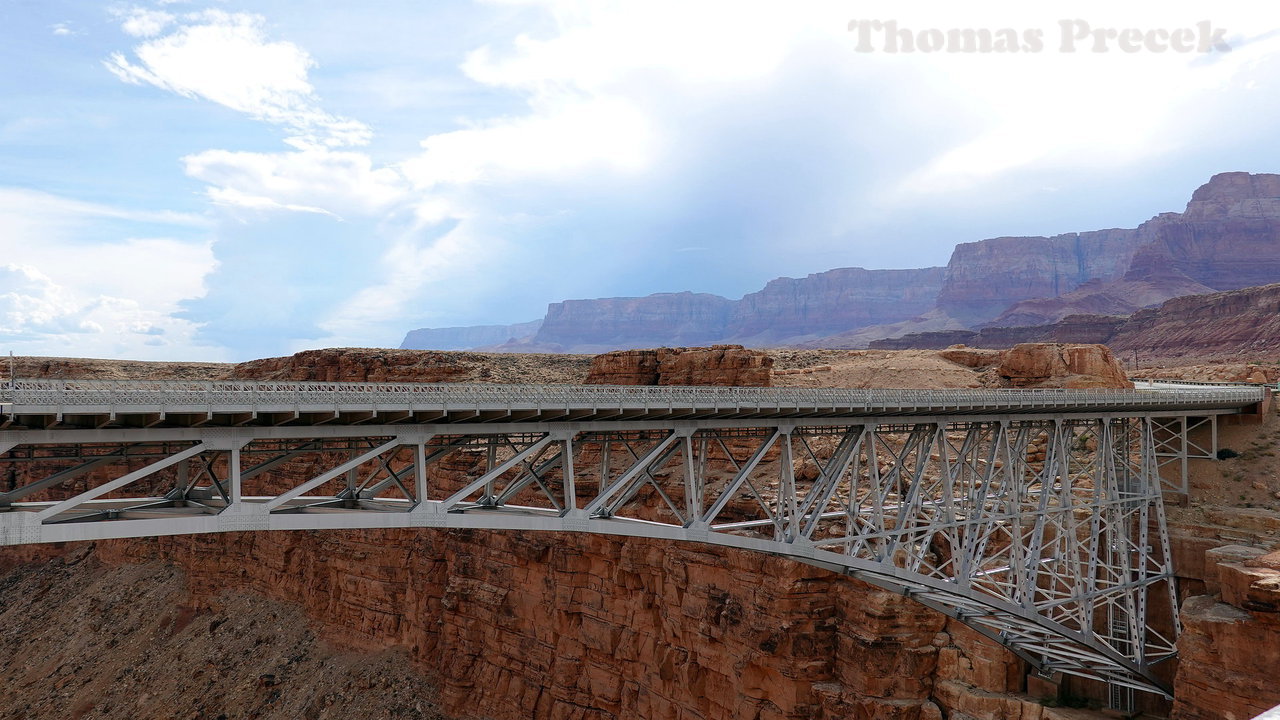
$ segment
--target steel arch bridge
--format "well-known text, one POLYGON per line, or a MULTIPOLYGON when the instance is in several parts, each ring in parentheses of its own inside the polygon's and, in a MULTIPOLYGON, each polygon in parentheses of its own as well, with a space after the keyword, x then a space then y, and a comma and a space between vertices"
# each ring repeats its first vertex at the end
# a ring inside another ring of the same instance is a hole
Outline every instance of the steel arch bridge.
POLYGON ((22 380, 0 392, 0 500, 0 545, 231 531, 411 527, 585 532, 708 543, 790 557, 908 595, 1008 648, 1042 672, 1061 672, 1167 695, 1155 668, 1176 654, 1177 612, 1162 500, 1160 437, 1171 421, 1243 412, 1265 400, 1263 388, 1160 386, 1141 391, 1005 390, 951 391, 504 385, 22 380), (1162 634, 1147 621, 1158 613, 1173 630, 1162 634))

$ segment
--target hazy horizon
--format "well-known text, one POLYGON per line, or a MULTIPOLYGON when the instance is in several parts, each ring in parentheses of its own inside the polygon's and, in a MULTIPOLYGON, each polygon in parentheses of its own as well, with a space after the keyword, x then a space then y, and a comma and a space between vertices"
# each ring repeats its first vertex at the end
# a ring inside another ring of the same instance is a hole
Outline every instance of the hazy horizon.
POLYGON ((527 322, 558 300, 690 291, 738 298, 779 276, 800 277, 838 267, 905 268, 945 265, 954 245, 997 236, 1046 235, 1137 225, 1160 212, 1181 211, 1194 189, 1221 171, 1280 172, 1277 8, 1163 3, 1159 10, 1089 2, 1064 12, 1018 3, 815 3, 787 9, 770 3, 576 3, 563 0, 350 4, 221 1, 88 4, 55 0, 0 5, 4 103, 0 110, 0 242, 5 253, 0 352, 138 359, 241 360, 327 346, 396 346, 408 329, 527 322), (969 29, 1020 47, 927 47, 969 29), (901 35, 861 29, 869 21, 894 22, 901 35), (1180 31, 1191 41, 1182 49, 1159 45, 1180 31))

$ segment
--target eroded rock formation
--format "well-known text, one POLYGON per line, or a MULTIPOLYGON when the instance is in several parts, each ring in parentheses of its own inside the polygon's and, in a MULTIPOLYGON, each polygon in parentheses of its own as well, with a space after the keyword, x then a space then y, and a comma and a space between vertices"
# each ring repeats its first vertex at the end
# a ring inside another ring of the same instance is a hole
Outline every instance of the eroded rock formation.
POLYGON ((1102 345, 1076 345, 1049 343, 1027 343, 1017 345, 1001 354, 997 374, 1013 387, 1023 388, 1044 387, 1057 387, 1077 389, 1090 388, 1133 388, 1132 384, 1110 349, 1102 345))
POLYGON ((945 347, 957 343, 986 348, 1002 348, 1021 342, 1046 341, 1104 343, 1125 356, 1135 351, 1144 358, 1213 357, 1219 355, 1243 355, 1265 357, 1280 350, 1280 283, 1234 291, 1174 298, 1157 307, 1140 311, 1126 318, 1091 315, 1072 315, 1053 325, 1021 327, 991 327, 976 331, 918 334, 872 343, 878 349, 924 349, 945 347))
MULTIPOLYGON (((1163 212, 1134 229, 1112 229, 1045 237, 1003 237, 956 245, 947 267, 912 270, 835 269, 798 279, 780 278, 736 301, 709 294, 667 293, 645 297, 572 300, 550 305, 541 329, 531 340, 506 346, 506 350, 529 352, 597 352, 635 347, 733 342, 754 346, 866 347, 873 341, 919 332, 950 332, 990 325, 1001 327, 1050 325, 1070 315, 1126 315, 1176 297, 1280 282, 1280 176, 1234 172, 1215 175, 1195 192, 1183 213, 1163 212)), ((1081 341, 1074 338, 1035 338, 1026 339, 1081 341)))
POLYGON ((586 384, 638 385, 690 385, 749 386, 766 387, 771 385, 773 359, 763 351, 745 349, 739 345, 723 345, 703 348, 666 348, 620 351, 602 354, 593 358, 586 384))
POLYGON ((1263 549, 1247 546, 1227 546, 1206 552, 1206 594, 1187 598, 1182 609, 1183 634, 1179 642, 1180 659, 1173 716, 1177 720, 1250 719, 1280 703, 1280 687, 1270 669, 1280 667, 1280 552, 1267 553, 1263 549))
POLYGON ((299 352, 291 356, 261 359, 237 364, 228 375, 228 379, 246 379, 308 381, 392 382, 404 381, 423 382, 445 382, 456 381, 466 376, 468 370, 458 355, 439 352, 408 350, 380 350, 349 348, 342 348, 299 352))
POLYGON ((1137 230, 1103 230, 1092 232, 1046 237, 1006 237, 961 244, 956 247, 947 268, 946 280, 938 299, 938 307, 948 315, 971 326, 993 319, 1016 302, 1035 298, 1052 297, 1069 292, 1092 279, 1113 280, 1123 276, 1142 241, 1137 230))
POLYGON ((643 346, 708 344, 723 339, 735 302, 719 296, 703 293, 682 292, 678 293, 665 293, 635 298, 608 298, 592 300, 568 300, 550 305, 542 325, 531 341, 536 344, 561 347, 581 352, 599 352, 643 346))
POLYGON ((746 295, 737 303, 724 338, 752 346, 796 344, 812 338, 827 336, 871 325, 910 319, 933 308, 942 285, 945 269, 937 267, 915 270, 868 270, 860 268, 840 268, 798 279, 781 278, 771 281, 760 291, 746 295))

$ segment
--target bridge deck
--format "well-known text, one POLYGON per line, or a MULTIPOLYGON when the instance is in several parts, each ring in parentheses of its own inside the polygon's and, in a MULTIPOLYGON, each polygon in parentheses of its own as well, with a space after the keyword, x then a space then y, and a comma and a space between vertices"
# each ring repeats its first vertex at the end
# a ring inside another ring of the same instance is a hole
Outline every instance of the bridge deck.
POLYGON ((905 594, 1004 645, 1043 672, 1064 672, 1158 693, 1168 690, 1152 668, 1176 653, 1176 617, 1159 469, 1176 460, 1185 483, 1187 458, 1193 457, 1188 418, 1256 411, 1267 399, 1266 388, 1147 383, 1134 390, 915 390, 344 383, 29 380, 0 391, 0 457, 11 486, 0 494, 0 545, 214 532, 424 527, 587 532, 715 544, 795 558, 905 594), (1163 602, 1175 632, 1164 635, 1147 621, 1147 604, 1163 602))
POLYGON ((664 421, 674 419, 781 419, 934 416, 989 416, 995 414, 1089 414, 1129 412, 1136 414, 1236 413, 1264 400, 1265 390, 1259 387, 1198 386, 1151 384, 1136 390, 925 390, 533 385, 231 381, 209 382, 155 381, 28 380, 0 392, 0 424, 32 428, 133 426, 162 427, 352 424, 540 423, 554 421, 664 421))

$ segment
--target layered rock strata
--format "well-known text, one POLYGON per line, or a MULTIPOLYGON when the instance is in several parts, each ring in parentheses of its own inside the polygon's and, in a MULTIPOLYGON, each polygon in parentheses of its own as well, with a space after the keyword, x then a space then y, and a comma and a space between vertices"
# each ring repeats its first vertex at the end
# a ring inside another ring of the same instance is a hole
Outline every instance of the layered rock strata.
POLYGON ((666 348, 620 351, 602 354, 594 358, 585 383, 592 384, 635 385, 746 386, 766 387, 771 385, 773 358, 761 351, 744 349, 741 345, 724 345, 705 348, 666 348))
MULTIPOLYGON (((1071 315, 1127 315, 1176 297, 1280 282, 1280 175, 1235 172, 1216 175, 1194 192, 1183 213, 1163 212, 1134 229, 1112 229, 1044 237, 1002 237, 957 245, 946 267, 909 270, 836 269, 799 278, 779 278, 739 300, 689 292, 552 303, 537 334, 499 347, 518 352, 595 352, 649 346, 734 342, 756 347, 800 345, 861 348, 869 342, 915 332, 1052 324, 1071 315)), ((1027 340, 1085 341, 1081 338, 1023 337, 1027 340)), ((446 331, 413 331, 457 336, 466 329, 453 328, 446 331)))
POLYGON ((1261 357, 1280 351, 1280 283, 1227 292, 1173 298, 1157 307, 1140 311, 1128 317, 1074 315, 1052 325, 1001 328, 912 335, 871 343, 877 349, 932 349, 962 343, 973 347, 1002 348, 1022 341, 1103 342, 1124 356, 1135 352, 1146 358, 1212 357, 1219 355, 1249 355, 1261 357))
POLYGON ((1174 720, 1248 720, 1280 704, 1280 685, 1269 669, 1280 668, 1280 552, 1269 553, 1257 547, 1227 546, 1206 552, 1207 594, 1187 598, 1182 609, 1183 634, 1179 642, 1180 660, 1173 716, 1174 720))

